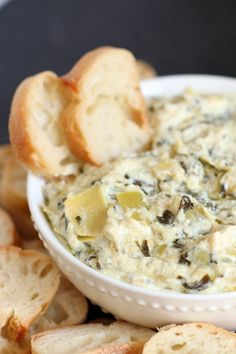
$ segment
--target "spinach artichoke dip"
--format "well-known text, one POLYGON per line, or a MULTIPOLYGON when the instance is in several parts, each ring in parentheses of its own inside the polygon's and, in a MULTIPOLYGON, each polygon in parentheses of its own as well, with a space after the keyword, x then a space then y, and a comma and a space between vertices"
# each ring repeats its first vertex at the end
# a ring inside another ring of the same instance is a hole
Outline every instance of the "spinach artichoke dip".
POLYGON ((43 209, 53 229, 73 255, 90 267, 112 277, 137 286, 155 289, 162 289, 184 293, 210 293, 230 291, 236 291, 236 95, 204 95, 187 90, 182 96, 166 99, 154 99, 147 102, 153 134, 153 142, 151 151, 127 156, 98 168, 85 164, 77 177, 47 183, 43 190, 45 199, 43 209))

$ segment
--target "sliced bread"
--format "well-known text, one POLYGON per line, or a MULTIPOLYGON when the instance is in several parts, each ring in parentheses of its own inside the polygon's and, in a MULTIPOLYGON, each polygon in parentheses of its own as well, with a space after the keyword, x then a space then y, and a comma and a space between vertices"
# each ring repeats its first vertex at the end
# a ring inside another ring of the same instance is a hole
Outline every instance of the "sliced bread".
POLYGON ((12 103, 9 124, 10 141, 13 149, 18 159, 22 162, 31 170, 35 173, 47 177, 58 176, 62 176, 76 173, 78 165, 67 146, 63 130, 60 123, 61 114, 68 102, 67 92, 61 80, 58 79, 57 75, 50 71, 46 71, 26 79, 20 84, 15 93, 12 103))
POLYGON ((103 47, 94 50, 83 56, 68 73, 62 79, 67 86, 71 94, 71 100, 69 105, 63 114, 63 122, 69 146, 75 155, 79 158, 85 161, 96 165, 100 165, 106 162, 114 159, 125 153, 135 152, 143 149, 147 146, 150 137, 144 101, 140 88, 139 77, 135 59, 131 52, 125 49, 109 47, 103 47))
POLYGON ((211 324, 196 323, 182 325, 163 328, 146 343, 144 347, 143 354, 182 354, 223 354, 236 353, 236 334, 217 327, 211 324))
POLYGON ((53 353, 62 354, 80 354, 78 353, 95 354, 112 354, 110 353, 123 354, 134 353, 141 354, 144 343, 155 333, 151 330, 126 323, 120 322, 115 322, 108 326, 101 324, 90 324, 58 329, 40 333, 32 337, 32 354, 49 354, 53 353))
POLYGON ((31 333, 37 333, 51 329, 83 323, 86 318, 88 310, 88 302, 86 298, 66 279, 63 276, 61 279, 60 285, 50 305, 44 315, 37 320, 31 327, 31 333))
POLYGON ((59 272, 49 257, 35 251, 29 251, 14 247, 2 247, 0 250, 0 330, 4 328, 9 338, 13 340, 20 340, 24 335, 32 322, 46 311, 59 286, 60 278, 59 272))

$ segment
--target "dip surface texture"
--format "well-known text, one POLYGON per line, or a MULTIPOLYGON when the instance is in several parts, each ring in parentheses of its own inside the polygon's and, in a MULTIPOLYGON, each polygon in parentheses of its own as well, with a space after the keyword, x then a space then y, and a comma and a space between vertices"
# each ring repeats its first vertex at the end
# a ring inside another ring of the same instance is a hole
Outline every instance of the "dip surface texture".
POLYGON ((103 273, 134 285, 154 289, 163 289, 185 293, 210 293, 230 291, 236 291, 236 96, 199 95, 189 90, 184 95, 170 99, 154 99, 147 102, 152 127, 154 132, 152 150, 136 155, 130 155, 99 168, 87 165, 83 166, 80 174, 75 178, 49 182, 43 187, 45 200, 43 209, 48 218, 53 229, 73 255, 89 266, 103 273))

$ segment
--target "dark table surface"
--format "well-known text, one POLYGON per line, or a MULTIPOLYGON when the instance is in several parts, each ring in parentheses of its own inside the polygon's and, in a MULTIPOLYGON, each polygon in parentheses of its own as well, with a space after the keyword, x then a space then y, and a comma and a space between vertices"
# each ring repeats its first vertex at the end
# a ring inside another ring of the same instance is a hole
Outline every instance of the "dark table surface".
POLYGON ((79 57, 87 51, 101 45, 111 45, 129 48, 139 58, 143 58, 155 65, 160 75, 176 73, 208 73, 232 76, 236 76, 236 0, 220 0, 118 0, 12 0, 0 10, 0 144, 8 141, 7 124, 11 99, 16 87, 23 78, 46 69, 53 70, 59 74, 65 73, 79 57))

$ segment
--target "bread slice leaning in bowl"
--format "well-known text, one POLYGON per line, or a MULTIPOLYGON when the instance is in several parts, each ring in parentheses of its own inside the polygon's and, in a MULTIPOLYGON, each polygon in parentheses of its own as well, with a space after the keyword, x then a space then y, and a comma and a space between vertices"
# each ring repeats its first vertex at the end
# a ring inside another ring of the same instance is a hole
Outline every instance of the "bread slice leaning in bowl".
POLYGON ((236 334, 217 327, 211 324, 199 323, 191 323, 177 326, 168 326, 163 328, 146 343, 144 347, 143 354, 159 354, 163 353, 174 354, 186 354, 190 353, 197 354, 223 354, 236 353, 236 334))
POLYGON ((32 354, 49 354, 53 353, 62 354, 75 354, 79 353, 94 354, 132 354, 130 353, 141 354, 145 342, 155 333, 151 330, 123 322, 115 322, 108 326, 101 324, 90 324, 58 329, 40 333, 32 337, 32 354))
POLYGON ((9 121, 9 131, 11 144, 17 158, 36 174, 48 177, 69 175, 77 173, 78 164, 67 146, 63 129, 61 126, 61 115, 65 107, 68 103, 67 90, 62 82, 54 72, 47 71, 25 79, 18 87, 13 98, 9 121))
POLYGON ((64 112, 63 117, 63 122, 69 146, 75 155, 79 158, 87 162, 97 165, 101 165, 122 155, 122 154, 139 151, 145 148, 149 142, 150 136, 145 108, 144 99, 141 92, 138 72, 135 58, 129 50, 110 47, 102 47, 89 52, 80 59, 70 71, 62 79, 66 84, 71 93, 71 100, 70 104, 64 112))

